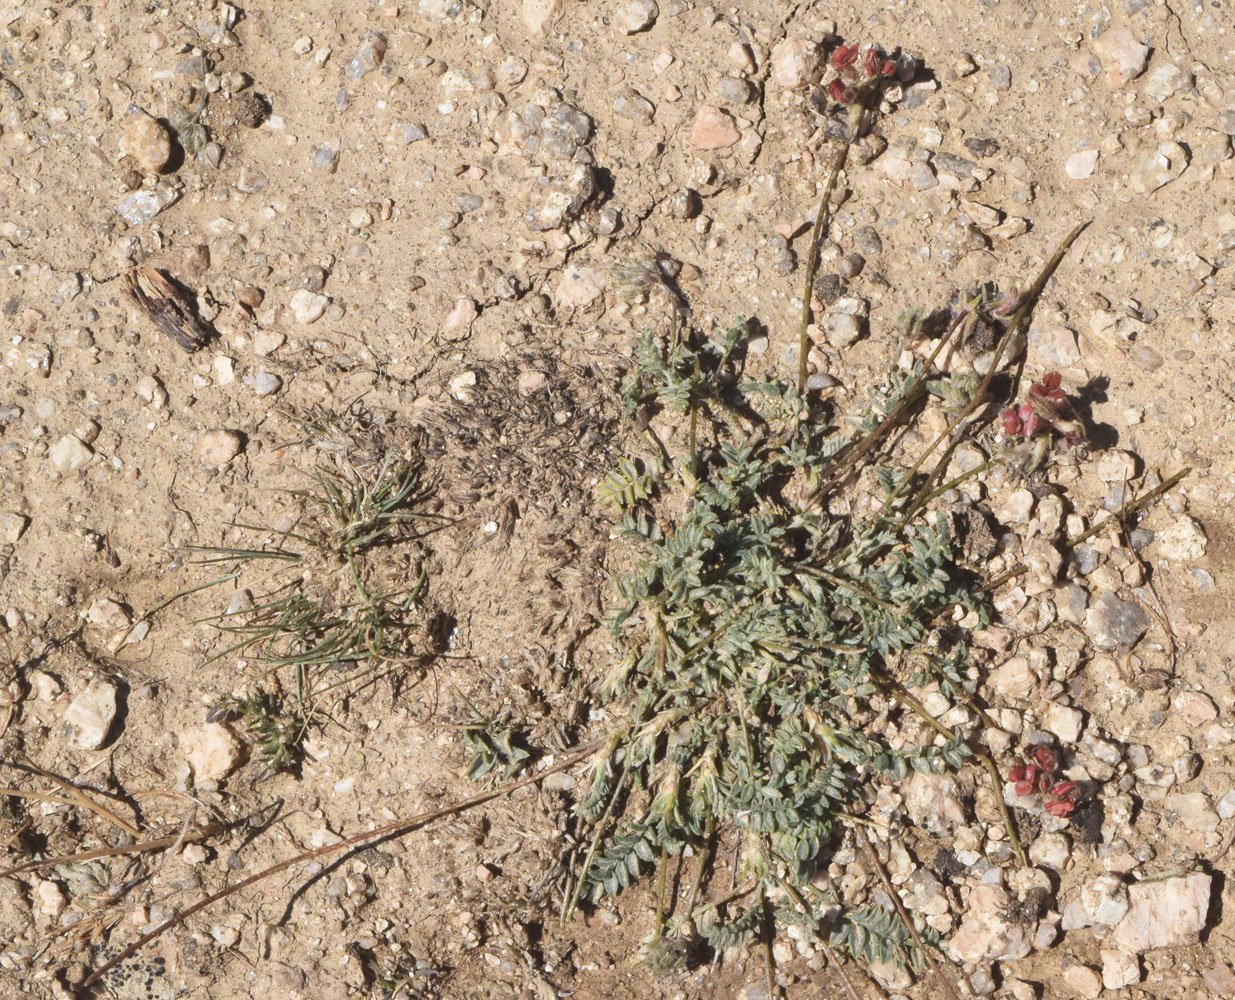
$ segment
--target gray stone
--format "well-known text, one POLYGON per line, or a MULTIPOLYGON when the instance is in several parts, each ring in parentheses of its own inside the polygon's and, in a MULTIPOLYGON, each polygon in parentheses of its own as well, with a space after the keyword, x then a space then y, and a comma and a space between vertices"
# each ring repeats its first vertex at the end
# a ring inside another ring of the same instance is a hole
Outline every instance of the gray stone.
POLYGON ((367 74, 377 69, 382 65, 387 47, 387 41, 383 35, 376 33, 372 33, 366 37, 365 41, 357 52, 346 64, 344 68, 344 78, 350 82, 355 82, 367 74))
POLYGON ((117 213, 131 226, 141 225, 153 219, 161 212, 179 199, 179 193, 166 185, 161 184, 150 190, 143 189, 134 192, 121 199, 116 208, 117 213))
POLYGON ((987 996, 994 993, 997 987, 989 966, 982 965, 969 976, 969 986, 976 996, 987 996))
POLYGON ((314 167, 333 173, 337 168, 339 152, 339 142, 335 140, 313 146, 311 150, 311 161, 314 167))
POLYGON ((723 76, 716 84, 716 94, 719 99, 727 103, 742 104, 751 102, 757 95, 757 88, 749 80, 731 76, 723 76))
POLYGON ((280 377, 272 373, 266 372, 260 372, 255 376, 253 385, 256 395, 261 396, 267 396, 277 394, 282 387, 282 381, 280 377))
POLYGON ((938 182, 935 172, 930 164, 918 161, 914 164, 910 170, 908 179, 916 190, 927 190, 937 186, 938 182))
POLYGON ((940 151, 934 154, 934 162, 937 168, 961 178, 965 178, 971 175, 978 166, 972 160, 955 154, 940 151))
POLYGON ((311 292, 320 292, 328 275, 325 269, 318 265, 307 265, 298 274, 292 286, 296 289, 305 289, 311 292))
POLYGON ((543 118, 539 125, 539 145, 544 155, 554 159, 571 160, 579 148, 588 143, 592 130, 592 122, 588 116, 571 105, 559 102, 541 114, 543 118))
POLYGON ((652 123, 655 109, 652 103, 632 88, 627 87, 613 100, 613 109, 615 114, 625 119, 645 124, 652 123))
POLYGON ((402 126, 402 140, 405 145, 409 145, 427 138, 428 134, 425 128, 421 125, 413 123, 409 123, 402 126))
POLYGON ((989 75, 991 81, 996 90, 1003 91, 1010 89, 1011 83, 1011 73, 1010 68, 1006 65, 999 65, 991 68, 989 75))
POLYGON ((538 179, 533 189, 533 202, 525 212, 525 221, 529 229, 536 231, 546 231, 561 228, 573 222, 586 202, 592 197, 596 189, 595 178, 592 168, 585 164, 578 164, 569 172, 555 177, 538 179))
POLYGON ((1107 592, 1090 607, 1085 620, 1085 631, 1097 648, 1107 650, 1130 647, 1146 632, 1152 623, 1151 618, 1139 602, 1129 602, 1121 600, 1112 592, 1107 592))
POLYGON ((868 257, 880 254, 883 249, 881 237, 875 228, 870 225, 864 225, 857 228, 853 234, 853 241, 856 248, 868 257))

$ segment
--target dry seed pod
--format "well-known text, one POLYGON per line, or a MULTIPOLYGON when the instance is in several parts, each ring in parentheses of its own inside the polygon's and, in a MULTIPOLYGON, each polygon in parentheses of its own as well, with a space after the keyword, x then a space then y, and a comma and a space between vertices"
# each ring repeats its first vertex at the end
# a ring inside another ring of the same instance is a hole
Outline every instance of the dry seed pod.
POLYGON ((193 304, 185 293, 162 272, 151 267, 138 267, 123 274, 123 283, 127 292, 162 332, 186 351, 193 352, 201 348, 209 340, 211 332, 195 315, 193 304))

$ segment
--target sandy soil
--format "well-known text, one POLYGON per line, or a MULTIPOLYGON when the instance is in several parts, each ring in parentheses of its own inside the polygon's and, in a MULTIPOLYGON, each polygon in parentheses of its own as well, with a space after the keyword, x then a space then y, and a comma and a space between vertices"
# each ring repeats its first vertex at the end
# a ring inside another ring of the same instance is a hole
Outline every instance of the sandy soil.
MULTIPOLYGON (((96 876, 60 871, 0 879, 0 981, 28 996, 65 996, 89 969, 180 906, 287 855, 473 794, 459 728, 479 709, 527 722, 535 744, 560 755, 596 736, 590 685, 609 653, 600 619, 615 558, 591 488, 631 440, 612 388, 635 333, 663 318, 664 298, 639 299, 629 263, 663 261, 702 330, 752 316, 766 333, 750 344, 756 367, 790 379, 809 221, 829 161, 803 93, 778 83, 770 53, 780 40, 873 42, 915 56, 918 66, 876 128, 888 147, 866 165, 851 164, 816 294, 856 294, 870 303, 859 341, 812 355, 842 401, 857 405, 897 352, 896 316, 981 280, 1027 283, 1076 221, 1093 220, 1053 278, 1035 315, 1027 371, 1058 370, 1084 404, 1093 451, 1055 478, 1071 514, 1091 519, 1113 492, 1098 470, 1102 454, 1135 454, 1134 477, 1193 471, 1144 521, 1156 597, 1142 586, 1118 537, 1098 553, 1109 586, 1164 608, 1179 648, 1175 658, 1160 620, 1125 658, 1093 667, 1081 624, 1039 633, 1016 617, 1017 649, 1082 649, 1079 670, 1011 706, 1040 720, 1051 701, 1067 700, 1123 754, 1108 791, 1132 792, 1137 807, 1116 845, 1075 843, 1049 878, 1056 914, 1118 856, 1135 855, 1137 876, 1198 867, 1215 878, 1201 942, 1143 954, 1136 983, 1107 996, 1235 996, 1220 971, 1235 949, 1230 900, 1233 698, 1230 645, 1235 353, 1232 29, 1225 5, 986 2, 891 6, 600 2, 424 0, 419 4, 98 3, 0 5, 0 309, 5 335, 0 391, 0 597, 5 654, 4 784, 60 796, 30 765, 82 783, 146 838, 180 832, 187 817, 230 824, 202 853, 107 859, 96 876), (398 676, 363 686, 311 731, 300 771, 264 777, 258 752, 217 781, 195 781, 186 760, 212 707, 255 680, 210 622, 242 587, 259 593, 266 568, 177 600, 120 643, 134 619, 215 574, 189 547, 251 544, 238 523, 286 529, 304 514, 293 494, 324 458, 304 430, 311 415, 347 414, 355 401, 376 419, 383 444, 419 450, 439 532, 398 546, 381 579, 429 581, 411 635, 423 653, 398 676), (119 276, 140 263, 174 277, 213 336, 200 351, 185 353, 127 295, 119 276), (69 704, 98 677, 120 691, 119 712, 100 749, 74 747, 63 725, 69 704), (1143 73, 1123 81, 1112 37, 1148 45, 1143 73), (212 430, 236 431, 240 452, 222 463, 206 453, 212 430), (1174 770, 1177 786, 1137 786, 1138 759, 1174 770), (1207 544, 1162 549, 1187 517, 1201 524, 1207 544)), ((760 997, 763 962, 757 950, 670 980, 653 977, 637 956, 652 917, 642 890, 558 927, 574 783, 559 780, 356 854, 285 872, 190 919, 139 954, 108 982, 116 997, 383 996, 380 979, 412 974, 413 997, 760 997)), ((9 794, 0 828, 6 865, 121 843, 119 826, 77 806, 9 794)), ((1081 928, 995 970, 994 996, 1032 982, 1044 998, 1073 995, 1065 970, 1102 964, 1102 941, 1081 928)), ((793 957, 783 965, 791 996, 831 995, 835 980, 793 957)), ((999 513, 1021 484, 996 475, 985 499, 999 513)), ((922 835, 913 855, 924 865, 953 840, 922 835)))

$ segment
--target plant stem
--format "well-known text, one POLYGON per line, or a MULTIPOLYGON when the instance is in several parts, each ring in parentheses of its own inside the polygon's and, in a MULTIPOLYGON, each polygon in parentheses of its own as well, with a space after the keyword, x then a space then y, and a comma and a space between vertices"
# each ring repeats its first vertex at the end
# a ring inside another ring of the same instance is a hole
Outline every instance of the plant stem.
POLYGON ((653 938, 658 938, 662 936, 665 924, 666 909, 665 898, 667 882, 667 852, 662 845, 658 865, 656 898, 657 896, 657 903, 653 938))
POLYGON ((596 824, 596 829, 583 865, 578 874, 575 885, 563 909, 559 924, 563 928, 575 909, 587 875, 590 870, 601 840, 607 830, 610 818, 625 786, 629 771, 624 767, 604 812, 596 824))
MULTIPOLYGON (((859 1000, 856 991, 844 970, 839 957, 828 942, 824 933, 818 927, 813 926, 816 940, 841 982, 845 993, 849 1000, 859 1000)), ((784 878, 780 878, 779 883, 782 889, 790 896, 794 903, 803 913, 812 916, 814 912, 798 889, 784 878)))
MULTIPOLYGON (((982 761, 991 777, 993 790, 1000 807, 1009 841, 1022 867, 1028 864, 1010 812, 1003 798, 1003 780, 994 761, 985 750, 975 749, 968 740, 963 740, 975 757, 982 761)), ((912 710, 932 728, 949 740, 961 741, 960 735, 929 714, 919 700, 909 692, 898 679, 885 675, 875 675, 884 683, 885 689, 894 698, 912 710)))
POLYGON ((826 225, 830 215, 830 202, 840 173, 843 169, 856 132, 862 121, 861 114, 853 131, 847 134, 841 147, 836 154, 818 206, 817 214, 812 230, 806 271, 799 331, 798 393, 805 393, 808 374, 809 335, 808 331, 812 315, 811 301, 813 297, 813 286, 821 258, 821 244, 826 225))
POLYGON ((951 1000, 960 1000, 956 989, 950 978, 945 975, 935 959, 931 949, 926 945, 893 885, 889 875, 866 830, 860 827, 855 830, 855 834, 865 848, 885 889, 897 912, 930 967, 935 978, 942 982, 951 1000))
POLYGON ((581 748, 578 752, 532 776, 517 780, 438 809, 403 818, 317 849, 301 853, 277 863, 205 897, 186 909, 178 912, 141 937, 97 969, 84 981, 83 987, 91 986, 114 968, 171 928, 213 904, 277 873, 299 864, 374 840, 399 837, 418 829, 437 819, 465 811, 526 786, 538 783, 550 775, 566 770, 583 760, 597 749, 598 744, 593 743, 581 748))

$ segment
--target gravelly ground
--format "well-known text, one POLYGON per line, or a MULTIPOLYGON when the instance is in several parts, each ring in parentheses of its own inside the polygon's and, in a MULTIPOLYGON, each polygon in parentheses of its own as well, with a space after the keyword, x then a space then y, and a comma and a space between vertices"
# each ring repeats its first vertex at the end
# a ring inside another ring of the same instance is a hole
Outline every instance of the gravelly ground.
MULTIPOLYGON (((1048 287, 1028 340, 1027 375, 1059 370, 1089 424, 1090 455, 1031 488, 1000 472, 975 496, 1018 541, 991 558, 993 575, 1024 555, 1046 570, 996 593, 1004 623, 988 694, 1000 713, 997 752, 1042 728, 1067 748, 1106 806, 1096 839, 1049 817, 1030 850, 1038 871, 991 882, 993 803, 965 788, 907 785, 900 805, 922 828, 887 860, 910 905, 954 937, 950 952, 977 991, 1018 997, 1111 996, 1235 996, 1227 877, 1235 819, 1230 622, 1232 424, 1235 75, 1225 7, 998 2, 869 8, 751 3, 735 11, 693 3, 474 3, 148 6, 109 2, 0 6, 0 309, 6 334, 0 390, 0 598, 9 666, 4 755, 127 797, 143 832, 181 824, 191 804, 255 828, 172 858, 114 907, 90 901, 131 876, 125 868, 0 880, 1 978, 41 996, 61 995, 93 954, 68 926, 119 942, 242 871, 470 792, 455 728, 467 697, 575 738, 588 715, 583 678, 606 654, 590 623, 604 596, 607 527, 590 490, 621 442, 610 384, 634 333, 663 318, 670 300, 631 294, 658 258, 703 330, 753 316, 767 333, 749 343, 755 366, 791 378, 807 228, 829 155, 801 90, 785 87, 839 36, 911 54, 887 111, 851 169, 815 290, 826 315, 811 363, 855 404, 897 353, 896 316, 980 280, 1028 282, 1068 228, 1092 219, 1048 287), (261 761, 194 789, 186 762, 211 706, 245 679, 234 659, 201 665, 220 640, 196 619, 225 609, 230 595, 203 591, 118 648, 129 620, 202 576, 182 547, 239 543, 232 521, 280 526, 313 458, 293 417, 360 398, 395 427, 428 427, 443 491, 466 517, 410 555, 428 570, 432 614, 453 623, 452 654, 406 690, 373 690, 313 737, 303 773, 254 782, 261 761), (1174 873, 1140 887, 1149 927, 1170 923, 1151 887, 1196 888, 1203 933, 1168 947, 1092 925, 1101 890, 1174 873), (215 339, 185 354, 140 313, 117 278, 136 263, 161 268, 190 290, 215 339), (1127 538, 1105 532, 1056 568, 1057 542, 1184 465, 1194 470, 1127 538), (122 692, 102 749, 74 746, 65 713, 93 678, 122 692), (1046 890, 1041 917, 1019 923, 1008 914, 1036 886, 1046 890), (941 848, 960 860, 942 882, 929 872, 941 848)), ((281 876, 194 919, 151 947, 116 988, 119 996, 356 996, 373 992, 367 970, 452 968, 450 978, 418 977, 428 996, 759 996, 762 962, 754 952, 675 981, 655 980, 636 959, 651 916, 638 893, 559 930, 554 889, 571 788, 562 780, 349 860, 308 887, 276 926, 301 878, 281 876)), ((15 797, 1 822, 9 863, 115 842, 116 828, 78 808, 15 797)), ((790 996, 811 995, 831 980, 787 949, 790 996)), ((851 863, 844 887, 860 893, 874 876, 851 863)), ((50 789, 9 767, 6 782, 50 789)))

